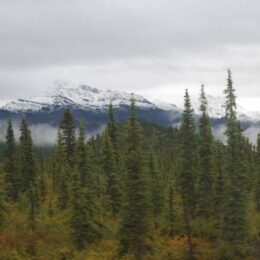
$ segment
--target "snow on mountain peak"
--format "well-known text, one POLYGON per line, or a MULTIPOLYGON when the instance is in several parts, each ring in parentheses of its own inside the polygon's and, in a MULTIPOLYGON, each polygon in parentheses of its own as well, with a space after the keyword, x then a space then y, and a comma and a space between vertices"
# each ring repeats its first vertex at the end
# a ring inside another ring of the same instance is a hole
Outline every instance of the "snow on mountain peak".
MULTIPOLYGON (((19 99, 9 102, 3 106, 0 106, 1 109, 13 112, 36 112, 44 109, 51 110, 56 108, 68 106, 79 109, 103 111, 107 110, 110 103, 116 108, 127 106, 129 107, 132 94, 115 90, 103 90, 91 87, 83 84, 79 85, 72 85, 65 82, 55 82, 55 87, 45 92, 45 95, 38 97, 34 97, 27 99, 19 99)), ((139 95, 134 95, 137 108, 148 109, 160 109, 166 111, 182 112, 182 107, 177 107, 176 105, 157 100, 152 102, 139 95)), ((224 97, 207 95, 208 103, 208 110, 210 118, 223 118, 225 115, 225 109, 224 107, 225 101, 224 97)), ((239 119, 242 121, 260 121, 260 113, 248 111, 239 105, 237 108, 239 119)), ((200 114, 200 103, 198 97, 192 97, 191 99, 195 114, 200 114)))
MULTIPOLYGON (((132 94, 124 92, 119 91, 105 90, 96 89, 86 85, 72 86, 66 83, 62 83, 58 82, 60 83, 55 83, 55 87, 53 89, 46 91, 45 95, 41 97, 34 97, 27 99, 19 99, 12 101, 1 107, 2 109, 14 112, 39 111, 44 108, 48 108, 66 106, 70 106, 76 108, 81 108, 91 110, 106 110, 111 102, 115 108, 127 105, 130 105, 130 101, 132 94)), ((136 101, 136 106, 145 109, 152 109, 156 107, 155 105, 143 97, 139 95, 133 95, 136 101)))
POLYGON ((153 104, 155 104, 157 108, 167 111, 172 111, 172 110, 181 112, 182 110, 175 105, 170 103, 165 102, 157 99, 155 99, 154 101, 153 99, 153 104))
MULTIPOLYGON (((225 97, 219 96, 217 96, 207 95, 208 107, 208 112, 210 117, 213 118, 221 118, 225 117, 225 106, 224 108, 225 102, 225 97)), ((259 121, 260 119, 260 113, 256 112, 252 112, 247 110, 243 107, 239 105, 237 105, 237 110, 238 118, 243 121, 247 120, 254 121, 259 121)), ((192 98, 192 104, 194 111, 196 114, 200 114, 200 103, 199 98, 192 98)))

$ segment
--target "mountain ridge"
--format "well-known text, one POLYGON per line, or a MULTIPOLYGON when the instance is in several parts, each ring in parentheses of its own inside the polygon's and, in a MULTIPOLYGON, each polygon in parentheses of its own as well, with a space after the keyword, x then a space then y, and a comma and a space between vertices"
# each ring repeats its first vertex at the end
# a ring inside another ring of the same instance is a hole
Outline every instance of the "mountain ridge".
MULTIPOLYGON (((38 112, 42 110, 53 110, 58 108, 62 108, 67 106, 76 109, 80 109, 96 111, 106 111, 110 103, 112 103, 114 108, 122 108, 130 105, 130 100, 132 96, 135 98, 136 106, 141 109, 159 109, 167 111, 173 111, 181 113, 182 112, 182 108, 174 104, 159 100, 155 100, 151 101, 143 96, 122 91, 114 90, 103 90, 91 87, 87 85, 81 84, 77 86, 71 86, 65 83, 56 83, 55 87, 46 91, 45 95, 32 97, 27 99, 18 99, 8 102, 4 105, 0 106, 0 110, 4 110, 15 113, 24 112, 38 112)), ((209 105, 208 110, 210 118, 223 118, 225 115, 224 103, 225 103, 224 97, 218 96, 207 95, 208 103, 209 105)), ((238 116, 241 121, 253 121, 255 122, 260 121, 260 112, 250 111, 238 105, 238 116)), ((200 114, 199 105, 199 98, 192 97, 192 104, 195 114, 200 114)))
MULTIPOLYGON (((101 133, 106 125, 108 118, 108 108, 111 101, 113 105, 116 119, 120 122, 126 120, 129 116, 130 101, 132 94, 123 91, 106 90, 102 90, 85 85, 81 85, 74 87, 62 84, 58 84, 55 88, 47 91, 45 95, 26 99, 20 99, 14 100, 0 107, 0 140, 4 140, 6 131, 6 121, 12 118, 13 122, 16 126, 19 133, 19 125, 22 118, 26 118, 31 128, 35 140, 42 140, 45 136, 45 143, 54 143, 56 136, 56 131, 63 117, 64 108, 69 108, 73 113, 76 125, 79 126, 81 121, 85 121, 88 133, 101 133), (53 133, 51 139, 48 133, 53 133)), ((180 125, 183 111, 182 107, 177 105, 158 100, 151 101, 140 95, 133 94, 134 99, 136 100, 137 116, 141 119, 169 127, 180 125)), ((224 97, 216 97, 208 95, 209 113, 214 133, 220 140, 225 140, 224 132, 225 126, 225 110, 223 106, 225 101, 224 97)), ((255 137, 260 130, 260 114, 257 112, 251 112, 238 105, 238 118, 240 119, 242 128, 245 130, 245 135, 249 137, 255 144, 255 137)), ((198 97, 191 97, 195 121, 197 124, 200 113, 199 109, 200 103, 198 97)))

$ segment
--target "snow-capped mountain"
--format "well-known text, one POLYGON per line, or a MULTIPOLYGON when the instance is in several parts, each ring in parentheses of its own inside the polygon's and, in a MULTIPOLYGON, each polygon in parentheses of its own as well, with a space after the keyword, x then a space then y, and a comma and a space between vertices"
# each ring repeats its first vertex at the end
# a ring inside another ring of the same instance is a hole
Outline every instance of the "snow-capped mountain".
MULTIPOLYGON (((116 119, 123 122, 129 115, 129 107, 132 94, 120 91, 102 90, 90 87, 86 85, 72 86, 65 84, 56 84, 55 88, 46 92, 42 97, 36 97, 25 99, 19 99, 12 101, 0 106, 0 141, 5 135, 6 120, 12 118, 19 131, 19 124, 21 119, 25 117, 30 125, 36 140, 41 140, 45 135, 47 140, 52 132, 52 140, 56 139, 56 129, 60 122, 63 116, 63 111, 68 106, 72 111, 77 125, 81 120, 86 122, 88 132, 95 132, 102 131, 107 121, 107 112, 109 104, 113 103, 116 119)), ((178 126, 181 121, 182 107, 158 100, 151 101, 139 95, 133 94, 136 104, 138 117, 142 119, 167 126, 178 126)), ((224 97, 216 97, 208 95, 207 99, 209 104, 208 108, 214 132, 218 136, 223 137, 223 130, 225 127, 225 120, 224 97)), ((254 138, 260 129, 260 113, 248 111, 242 107, 238 105, 238 115, 246 134, 254 138)), ((198 97, 192 97, 192 103, 195 114, 195 120, 198 120, 200 112, 200 103, 198 97)))
MULTIPOLYGON (((80 85, 77 87, 71 87, 66 84, 57 84, 53 90, 47 91, 45 95, 41 97, 33 97, 29 99, 19 99, 10 102, 3 106, 1 109, 14 112, 37 112, 43 109, 47 108, 51 110, 60 107, 64 107, 68 106, 72 108, 78 109, 95 110, 103 111, 107 109, 111 102, 116 109, 122 106, 129 106, 132 94, 124 92, 107 90, 102 90, 90 87, 86 85, 80 85)), ((136 102, 136 106, 140 108, 147 109, 153 109, 157 107, 152 103, 143 97, 139 95, 133 95, 136 102)))
MULTIPOLYGON (((208 112, 210 117, 218 119, 226 117, 225 116, 225 107, 224 109, 225 102, 225 98, 220 96, 217 96, 207 95, 208 107, 208 112)), ((253 111, 249 111, 243 107, 238 104, 237 107, 237 111, 238 117, 240 121, 252 121, 257 122, 255 121, 260 121, 260 113, 258 112, 253 111)), ((192 100, 192 104, 195 114, 200 114, 200 102, 198 98, 193 96, 192 100)))
POLYGON ((54 88, 48 91, 42 97, 34 97, 26 99, 17 99, 0 106, 0 123, 11 118, 19 125, 21 118, 25 117, 31 126, 48 125, 52 127, 57 127, 63 116, 63 110, 68 107, 72 110, 77 125, 81 121, 85 121, 87 125, 88 131, 102 130, 107 121, 107 111, 110 103, 113 104, 115 115, 119 121, 125 120, 129 115, 129 108, 132 96, 135 100, 137 109, 137 113, 139 117, 152 122, 169 126, 179 122, 181 117, 181 110, 174 105, 160 103, 160 105, 152 102, 145 98, 139 95, 118 91, 96 89, 86 85, 72 86, 65 84, 57 84, 54 88))
MULTIPOLYGON (((150 101, 142 96, 119 91, 106 90, 102 90, 85 85, 71 86, 65 83, 56 83, 54 88, 46 92, 45 96, 38 97, 34 97, 27 99, 19 99, 9 102, 4 105, 0 106, 0 110, 4 110, 15 113, 28 112, 32 113, 41 111, 42 110, 46 110, 51 111, 60 108, 69 107, 74 109, 78 109, 92 111, 107 111, 109 105, 111 102, 116 109, 129 106, 131 97, 133 96, 136 102, 136 106, 140 109, 144 109, 148 110, 159 109, 166 111, 182 112, 182 108, 170 103, 159 100, 150 101)), ((209 117, 217 119, 224 118, 225 114, 225 110, 224 107, 225 101, 224 97, 207 95, 209 117)), ((237 109, 239 118, 242 121, 248 120, 251 121, 260 121, 260 113, 248 111, 242 107, 238 105, 237 109)), ((198 97, 192 97, 192 104, 195 114, 200 114, 200 103, 198 97)))

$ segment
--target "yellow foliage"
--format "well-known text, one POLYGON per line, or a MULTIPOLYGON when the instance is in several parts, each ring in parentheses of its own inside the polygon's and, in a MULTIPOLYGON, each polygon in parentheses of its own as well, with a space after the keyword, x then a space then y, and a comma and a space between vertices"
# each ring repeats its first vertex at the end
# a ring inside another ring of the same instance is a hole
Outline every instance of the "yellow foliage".
MULTIPOLYGON (((172 239, 170 239, 167 243, 167 247, 168 255, 173 258, 171 259, 181 260, 185 259, 187 255, 187 249, 188 251, 187 244, 187 237, 185 236, 177 236, 172 239)), ((192 239, 195 253, 197 259, 205 260, 209 259, 210 260, 218 259, 215 256, 215 251, 213 243, 211 243, 202 239, 203 238, 197 238, 197 237, 192 239)))

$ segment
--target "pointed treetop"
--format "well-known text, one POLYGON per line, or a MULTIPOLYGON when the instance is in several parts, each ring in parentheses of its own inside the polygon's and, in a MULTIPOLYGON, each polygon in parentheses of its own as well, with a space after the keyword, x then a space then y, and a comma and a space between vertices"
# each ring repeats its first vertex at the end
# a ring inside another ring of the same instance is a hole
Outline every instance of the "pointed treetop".
POLYGON ((236 118, 236 110, 237 106, 236 103, 236 99, 235 90, 233 86, 232 74, 230 69, 228 69, 227 87, 226 88, 224 91, 224 93, 226 96, 225 108, 226 112, 226 117, 229 118, 236 118))
POLYGON ((184 102, 184 106, 186 110, 188 108, 192 110, 191 105, 191 99, 189 94, 188 89, 185 89, 184 102))
POLYGON ((11 139, 9 138, 14 139, 14 132, 12 123, 12 119, 9 119, 8 122, 7 133, 6 137, 9 141, 11 139))
POLYGON ((200 101, 200 110, 202 113, 206 113, 207 112, 207 108, 208 104, 206 96, 205 91, 204 85, 201 86, 200 101))
POLYGON ((30 142, 32 142, 31 136, 31 132, 29 128, 28 129, 28 125, 27 122, 25 118, 23 118, 21 122, 20 129, 21 133, 20 137, 20 141, 24 140, 22 141, 26 140, 30 142))
POLYGON ((134 95, 132 92, 131 97, 131 101, 130 99, 131 103, 131 115, 135 114, 136 108, 135 100, 134 95))

